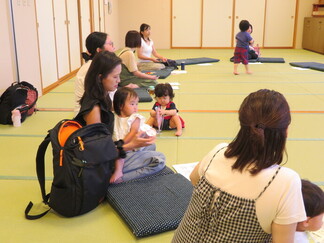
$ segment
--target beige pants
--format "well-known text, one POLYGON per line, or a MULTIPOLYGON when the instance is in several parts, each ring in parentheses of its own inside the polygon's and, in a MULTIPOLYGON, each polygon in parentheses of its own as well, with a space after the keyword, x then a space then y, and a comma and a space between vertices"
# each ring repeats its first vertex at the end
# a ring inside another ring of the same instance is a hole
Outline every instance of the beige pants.
POLYGON ((141 71, 145 70, 146 71, 160 70, 166 67, 165 66, 165 65, 161 63, 149 62, 142 62, 138 63, 138 69, 141 71))

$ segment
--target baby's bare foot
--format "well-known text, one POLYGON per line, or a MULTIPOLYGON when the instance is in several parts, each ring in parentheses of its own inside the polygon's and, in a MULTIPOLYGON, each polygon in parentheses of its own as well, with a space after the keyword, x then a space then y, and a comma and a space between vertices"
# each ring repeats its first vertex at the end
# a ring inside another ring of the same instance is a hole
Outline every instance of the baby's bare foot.
POLYGON ((122 178, 123 174, 122 172, 114 172, 112 176, 111 177, 109 182, 112 183, 118 183, 122 182, 122 178))
POLYGON ((178 131, 176 131, 175 136, 181 136, 182 134, 182 130, 178 131))

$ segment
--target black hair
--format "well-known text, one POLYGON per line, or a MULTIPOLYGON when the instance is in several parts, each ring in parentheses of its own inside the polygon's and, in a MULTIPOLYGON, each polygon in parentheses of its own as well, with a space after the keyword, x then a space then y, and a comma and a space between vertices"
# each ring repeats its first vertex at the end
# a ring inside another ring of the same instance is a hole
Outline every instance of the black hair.
POLYGON ((84 85, 85 91, 80 101, 81 105, 85 96, 93 99, 97 99, 106 105, 110 110, 112 106, 112 102, 109 96, 107 91, 103 88, 102 80, 106 78, 118 65, 121 65, 122 61, 116 54, 108 51, 103 51, 96 54, 91 64, 85 77, 84 85))
MULTIPOLYGON (((143 23, 142 25, 141 23, 140 30, 140 34, 143 39, 144 39, 144 37, 142 33, 144 31, 150 28, 151 28, 150 25, 143 23)), ((148 40, 150 40, 149 37, 148 40)))
POLYGON ((287 136, 287 129, 291 121, 290 110, 289 106, 284 96, 280 93, 275 91, 271 91, 267 89, 262 89, 248 95, 244 100, 240 107, 239 112, 240 129, 236 137, 229 145, 224 155, 228 158, 236 157, 237 159, 232 168, 241 171, 248 166, 252 165, 250 171, 253 176, 263 169, 267 168, 275 164, 281 164, 285 147, 287 136))
POLYGON ((121 115, 121 111, 123 108, 128 97, 130 98, 135 97, 133 98, 138 98, 138 97, 137 93, 133 89, 126 87, 121 87, 116 91, 114 95, 113 104, 114 110, 117 115, 121 115))
POLYGON ((107 38, 108 36, 108 34, 103 32, 93 32, 89 34, 86 39, 86 43, 85 43, 88 53, 83 52, 82 55, 82 56, 85 60, 86 61, 93 59, 97 52, 97 48, 99 48, 103 49, 107 38))
POLYGON ((139 32, 135 30, 130 30, 132 31, 128 31, 125 37, 125 46, 131 48, 136 48, 141 47, 141 36, 139 32))
POLYGON ((171 100, 173 99, 175 95, 174 94, 172 86, 168 83, 160 83, 155 86, 154 93, 156 97, 169 96, 171 100))
POLYGON ((302 194, 305 207, 305 209, 307 217, 315 217, 323 213, 324 213, 324 193, 322 189, 318 186, 307 180, 303 179, 301 180, 302 186, 302 194))
POLYGON ((250 25, 249 21, 245 20, 241 20, 239 24, 239 29, 243 32, 247 31, 249 29, 250 25))

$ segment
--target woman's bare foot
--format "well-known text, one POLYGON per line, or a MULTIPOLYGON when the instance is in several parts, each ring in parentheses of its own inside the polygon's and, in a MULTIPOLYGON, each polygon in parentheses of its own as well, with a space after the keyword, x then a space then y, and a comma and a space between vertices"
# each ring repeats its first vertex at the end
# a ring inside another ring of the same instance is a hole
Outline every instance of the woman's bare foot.
POLYGON ((237 72, 233 72, 234 75, 239 75, 239 73, 237 72))
POLYGON ((252 72, 250 71, 246 71, 247 74, 252 74, 252 72))

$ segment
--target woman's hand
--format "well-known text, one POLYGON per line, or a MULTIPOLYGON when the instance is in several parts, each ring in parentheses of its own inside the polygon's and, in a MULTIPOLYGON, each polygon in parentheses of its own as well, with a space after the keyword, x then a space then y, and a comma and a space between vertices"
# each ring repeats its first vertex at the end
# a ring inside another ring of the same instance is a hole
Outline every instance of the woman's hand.
POLYGON ((163 57, 160 58, 163 62, 167 62, 167 58, 163 57))
POLYGON ((138 88, 140 87, 136 84, 131 83, 125 86, 126 87, 133 89, 138 88))
POLYGON ((155 143, 156 137, 157 136, 151 136, 147 137, 145 132, 141 131, 139 131, 133 138, 129 143, 125 144, 124 145, 123 147, 125 151, 127 151, 142 147, 145 147, 155 143))
POLYGON ((138 77, 141 78, 146 79, 155 80, 159 78, 158 76, 146 74, 141 72, 137 70, 138 71, 134 71, 133 74, 138 77))
POLYGON ((155 59, 153 57, 152 61, 157 63, 166 62, 167 62, 167 58, 160 56, 159 57, 155 59))

